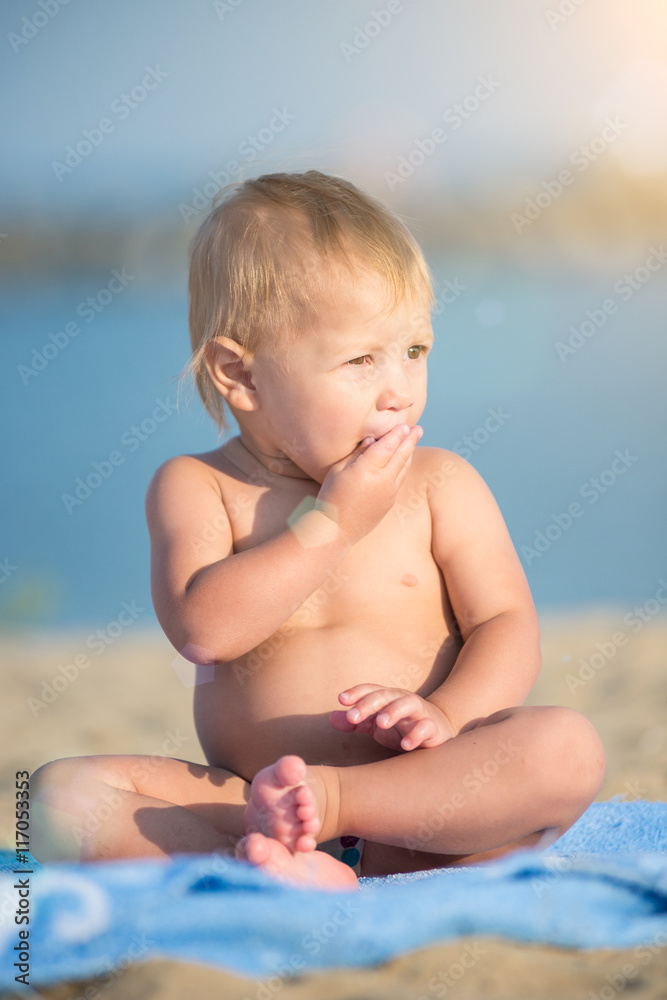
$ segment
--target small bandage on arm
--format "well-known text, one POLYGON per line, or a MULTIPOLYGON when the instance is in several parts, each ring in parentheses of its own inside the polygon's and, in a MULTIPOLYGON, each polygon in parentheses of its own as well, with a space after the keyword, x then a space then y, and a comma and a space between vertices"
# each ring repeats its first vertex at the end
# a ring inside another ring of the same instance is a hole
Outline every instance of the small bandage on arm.
POLYGON ((338 509, 335 505, 312 496, 308 496, 303 498, 287 519, 287 523, 290 528, 304 548, 311 548, 331 543, 337 540, 339 536, 338 527, 338 509))

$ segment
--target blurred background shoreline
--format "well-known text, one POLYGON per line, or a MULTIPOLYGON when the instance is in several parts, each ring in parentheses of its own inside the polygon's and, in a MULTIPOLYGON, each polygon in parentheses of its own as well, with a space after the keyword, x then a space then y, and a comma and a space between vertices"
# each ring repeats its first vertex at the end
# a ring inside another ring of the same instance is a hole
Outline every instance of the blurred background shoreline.
MULTIPOLYGON (((396 189, 393 193, 376 185, 375 194, 403 218, 427 253, 454 260, 470 257, 493 260, 497 255, 523 269, 547 272, 553 268, 598 274, 638 264, 651 245, 663 245, 667 239, 667 171, 647 178, 629 175, 617 166, 601 164, 547 204, 548 192, 539 185, 483 196, 427 201, 396 189), (527 202, 532 205, 533 220, 526 213, 527 202), (542 194, 544 209, 535 199, 542 194)), ((201 186, 182 193, 182 201, 149 214, 123 212, 122 204, 112 218, 83 211, 61 221, 25 211, 12 217, 12 209, 5 210, 0 238, 0 267, 4 281, 67 277, 73 273, 100 272, 114 268, 121 259, 129 269, 141 270, 142 280, 162 283, 177 279, 186 284, 188 245, 207 210, 191 206, 212 204, 201 190, 208 186, 209 193, 220 186, 204 181, 201 186), (177 206, 190 207, 191 215, 185 223, 177 206)), ((266 173, 282 169, 280 164, 268 163, 266 173)), ((544 181, 557 183, 556 172, 544 181)))

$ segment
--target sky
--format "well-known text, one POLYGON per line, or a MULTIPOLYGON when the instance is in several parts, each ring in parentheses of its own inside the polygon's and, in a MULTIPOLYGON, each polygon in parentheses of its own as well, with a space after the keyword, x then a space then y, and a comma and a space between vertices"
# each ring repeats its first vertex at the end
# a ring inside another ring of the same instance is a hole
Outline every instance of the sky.
POLYGON ((402 0, 314 2, 310 0, 196 0, 167 3, 156 0, 5 2, 0 10, 3 159, 0 165, 0 213, 10 223, 48 218, 84 222, 97 218, 173 211, 231 162, 250 158, 246 172, 317 167, 350 174, 376 195, 403 197, 409 186, 391 187, 386 177, 414 147, 444 125, 448 137, 427 157, 410 192, 425 197, 473 198, 510 187, 520 191, 559 167, 579 145, 595 139, 609 114, 625 115, 628 128, 609 155, 633 173, 648 174, 667 167, 667 10, 660 0, 504 0, 402 0), (469 100, 484 79, 492 90, 456 128, 446 112, 469 100), (89 142, 106 118, 107 128, 79 162, 60 170, 69 146, 89 142))

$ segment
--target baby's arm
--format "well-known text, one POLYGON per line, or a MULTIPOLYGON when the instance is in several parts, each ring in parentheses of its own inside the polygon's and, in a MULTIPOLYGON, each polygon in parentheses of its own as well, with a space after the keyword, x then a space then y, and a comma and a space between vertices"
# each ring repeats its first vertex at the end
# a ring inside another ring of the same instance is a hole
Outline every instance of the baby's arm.
POLYGON ((391 507, 405 475, 418 435, 412 432, 407 439, 397 432, 386 436, 365 451, 357 451, 332 467, 317 496, 337 520, 320 510, 310 510, 269 540, 237 554, 233 552, 232 530, 213 471, 196 458, 185 455, 167 461, 155 472, 146 493, 146 515, 151 543, 151 589, 156 614, 167 637, 182 654, 196 662, 225 662, 238 658, 271 636, 335 570, 353 544, 376 524, 391 507))
POLYGON ((428 481, 443 483, 428 493, 433 526, 432 550, 443 576, 464 644, 445 682, 426 698, 405 691, 373 685, 357 685, 338 700, 350 708, 332 713, 330 720, 335 729, 373 734, 376 741, 391 748, 408 750, 436 746, 500 709, 523 704, 540 670, 539 625, 529 587, 495 499, 477 471, 460 456, 434 448, 422 449, 430 466, 428 481), (440 467, 446 458, 448 473, 443 478, 440 467))
MULTIPOLYGON (((522 704, 536 681, 541 665, 539 622, 528 584, 501 513, 491 491, 477 471, 460 456, 447 452, 447 460, 454 463, 455 471, 429 493, 433 528, 432 551, 443 577, 464 644, 447 678, 427 699, 443 711, 457 733, 500 709, 522 704)), ((433 448, 434 471, 442 463, 444 452, 433 448)))

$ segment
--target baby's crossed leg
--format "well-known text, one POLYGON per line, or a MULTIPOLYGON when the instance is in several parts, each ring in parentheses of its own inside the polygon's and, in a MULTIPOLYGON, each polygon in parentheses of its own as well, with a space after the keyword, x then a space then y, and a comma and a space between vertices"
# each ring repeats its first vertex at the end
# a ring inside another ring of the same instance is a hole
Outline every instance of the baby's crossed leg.
POLYGON ((146 856, 165 857, 176 853, 207 852, 232 853, 242 833, 242 818, 249 795, 249 783, 229 770, 153 755, 97 755, 88 757, 58 759, 42 766, 30 777, 33 808, 32 844, 34 856, 40 861, 68 859, 89 860, 146 856))
MULTIPOLYGON (((326 888, 354 889, 358 881, 351 870, 322 852, 312 850, 316 845, 315 837, 307 835, 298 846, 309 850, 293 853, 297 846, 293 836, 295 817, 292 813, 301 797, 311 804, 306 810, 310 830, 319 830, 310 789, 301 785, 303 771, 292 772, 289 765, 278 768, 279 782, 261 780, 260 775, 256 784, 270 808, 272 822, 290 846, 254 834, 239 840, 252 829, 242 821, 251 795, 251 785, 229 770, 158 756, 100 755, 51 761, 34 772, 31 779, 33 810, 31 850, 38 861, 71 860, 97 860, 153 856, 164 857, 179 853, 216 853, 251 861, 279 879, 326 888)), ((248 815, 262 815, 252 803, 248 815)))
MULTIPOLYGON (((54 761, 35 771, 31 783, 35 808, 32 844, 36 860, 118 858, 198 852, 237 853, 280 878, 342 888, 357 882, 351 869, 323 853, 302 850, 346 834, 365 838, 362 875, 374 875, 480 861, 539 841, 545 830, 553 831, 552 840, 566 831, 596 797, 604 775, 604 756, 598 735, 583 715, 558 707, 522 708, 501 710, 438 747, 413 751, 373 763, 340 768, 299 764, 296 773, 278 763, 258 773, 251 788, 243 778, 223 769, 166 758, 110 755, 54 761)), ((288 756, 289 769, 300 759, 288 756)))
MULTIPOLYGON (((596 797, 604 776, 604 752, 598 735, 584 716, 565 707, 514 707, 497 712, 438 747, 417 750, 377 762, 343 768, 302 765, 303 780, 309 786, 313 799, 301 792, 299 809, 291 811, 292 829, 283 810, 279 819, 272 806, 281 768, 285 771, 288 762, 295 779, 298 757, 284 757, 255 776, 245 822, 258 831, 245 855, 256 864, 265 865, 270 842, 288 846, 307 831, 312 829, 313 802, 321 825, 316 839, 321 843, 345 835, 355 835, 367 841, 361 874, 374 875, 485 861, 517 848, 552 842, 569 828, 596 797)), ((283 864, 283 877, 289 877, 288 860, 283 864)))

